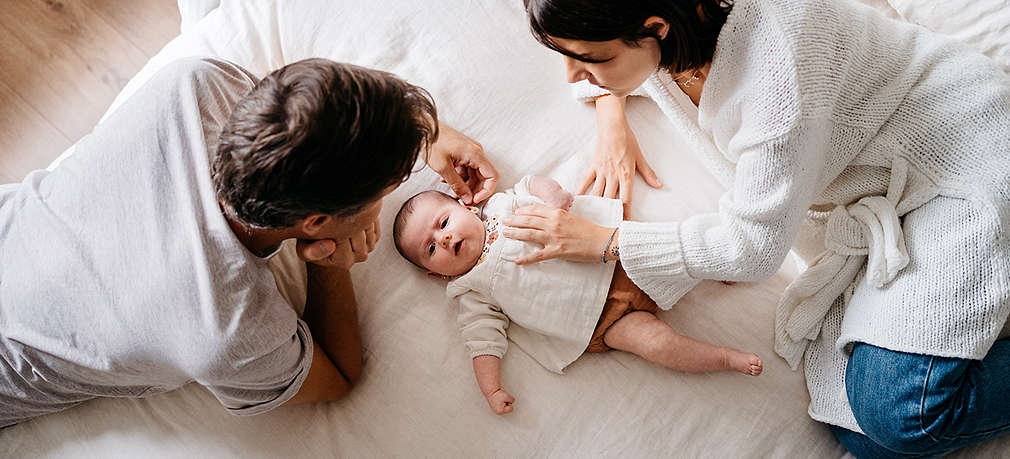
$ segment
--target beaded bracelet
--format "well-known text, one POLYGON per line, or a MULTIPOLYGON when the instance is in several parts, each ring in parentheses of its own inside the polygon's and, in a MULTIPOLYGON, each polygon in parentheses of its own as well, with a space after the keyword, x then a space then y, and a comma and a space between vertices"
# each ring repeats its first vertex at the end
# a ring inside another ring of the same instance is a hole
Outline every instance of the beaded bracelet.
POLYGON ((603 263, 606 263, 606 255, 607 251, 610 247, 613 240, 614 236, 619 228, 619 226, 615 227, 610 236, 608 240, 608 242, 603 251, 603 253, 601 257, 603 263))

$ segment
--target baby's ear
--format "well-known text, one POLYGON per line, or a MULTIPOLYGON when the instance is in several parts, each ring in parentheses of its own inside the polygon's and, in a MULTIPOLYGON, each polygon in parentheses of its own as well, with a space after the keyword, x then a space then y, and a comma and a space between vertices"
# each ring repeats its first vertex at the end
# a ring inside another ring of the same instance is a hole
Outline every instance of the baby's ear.
POLYGON ((480 210, 478 207, 474 206, 466 206, 467 209, 476 215, 480 216, 480 210))

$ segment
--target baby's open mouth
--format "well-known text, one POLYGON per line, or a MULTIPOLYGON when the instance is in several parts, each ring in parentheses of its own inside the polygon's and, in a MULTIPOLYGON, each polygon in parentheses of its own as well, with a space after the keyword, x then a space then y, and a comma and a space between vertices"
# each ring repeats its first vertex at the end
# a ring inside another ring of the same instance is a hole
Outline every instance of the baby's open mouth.
POLYGON ((454 245, 454 252, 457 256, 461 248, 463 241, 461 240, 454 245))

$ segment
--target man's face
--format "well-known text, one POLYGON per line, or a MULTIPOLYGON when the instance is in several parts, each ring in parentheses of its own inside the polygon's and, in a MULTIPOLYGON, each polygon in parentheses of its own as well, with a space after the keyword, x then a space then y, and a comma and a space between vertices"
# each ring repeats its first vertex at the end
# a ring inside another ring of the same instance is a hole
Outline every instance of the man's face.
POLYGON ((382 208, 383 198, 395 189, 397 185, 393 185, 384 190, 379 197, 367 205, 358 213, 350 216, 339 218, 330 218, 327 223, 323 225, 319 232, 313 236, 313 239, 332 239, 338 241, 346 239, 370 228, 377 219, 382 208))

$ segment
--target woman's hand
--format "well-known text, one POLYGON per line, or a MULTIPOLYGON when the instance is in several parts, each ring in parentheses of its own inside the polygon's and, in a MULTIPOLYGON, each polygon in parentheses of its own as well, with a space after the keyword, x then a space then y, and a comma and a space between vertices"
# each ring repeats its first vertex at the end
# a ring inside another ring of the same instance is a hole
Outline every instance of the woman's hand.
POLYGON ((339 242, 332 239, 311 240, 299 239, 297 243, 297 252, 302 259, 308 262, 323 266, 333 267, 348 270, 356 263, 366 261, 370 252, 374 250, 375 246, 381 235, 379 220, 374 220, 368 229, 339 242))
POLYGON ((511 216, 504 218, 503 223, 511 228, 502 229, 503 236, 514 239, 541 244, 544 248, 514 261, 520 265, 557 258, 586 262, 603 262, 601 258, 614 229, 600 226, 574 215, 564 210, 545 206, 534 205, 520 208, 511 216))
POLYGON ((484 155, 483 148, 480 144, 442 122, 439 122, 439 137, 431 147, 427 160, 428 165, 440 175, 458 197, 468 205, 478 203, 488 198, 494 193, 499 176, 497 171, 484 155))
POLYGON ((642 154, 636 138, 625 117, 625 98, 608 95, 596 99, 597 129, 598 139, 591 165, 581 184, 579 194, 588 194, 613 198, 619 197, 624 205, 624 212, 627 216, 630 208, 636 170, 640 172, 646 183, 655 188, 661 188, 663 185, 642 154))

